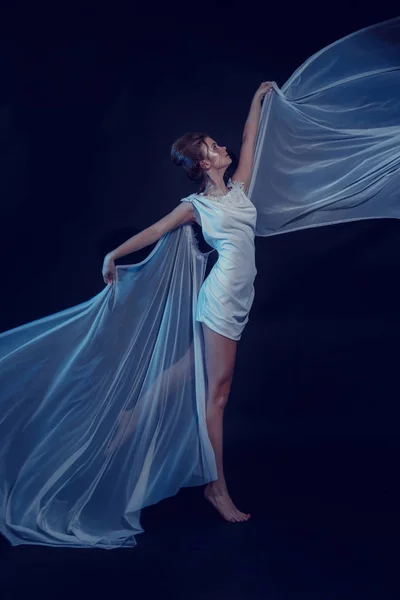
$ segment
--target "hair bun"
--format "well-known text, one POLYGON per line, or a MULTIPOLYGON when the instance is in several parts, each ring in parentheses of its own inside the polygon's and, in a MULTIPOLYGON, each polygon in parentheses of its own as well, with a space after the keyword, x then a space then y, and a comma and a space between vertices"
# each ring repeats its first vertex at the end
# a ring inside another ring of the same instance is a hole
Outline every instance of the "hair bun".
POLYGON ((200 166, 201 161, 205 155, 204 148, 206 148, 205 139, 208 135, 203 133, 190 132, 185 134, 177 140, 174 143, 171 149, 171 158, 173 163, 177 166, 182 166, 188 177, 193 182, 204 182, 204 174, 200 166))

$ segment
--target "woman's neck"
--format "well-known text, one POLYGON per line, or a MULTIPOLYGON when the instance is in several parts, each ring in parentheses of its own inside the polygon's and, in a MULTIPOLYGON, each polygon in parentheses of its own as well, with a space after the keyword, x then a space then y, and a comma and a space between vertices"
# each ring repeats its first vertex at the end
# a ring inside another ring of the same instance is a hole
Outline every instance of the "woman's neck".
POLYGON ((205 187, 204 194, 211 196, 219 196, 224 195, 230 191, 225 184, 225 182, 222 175, 222 177, 215 180, 211 180, 207 181, 205 187))

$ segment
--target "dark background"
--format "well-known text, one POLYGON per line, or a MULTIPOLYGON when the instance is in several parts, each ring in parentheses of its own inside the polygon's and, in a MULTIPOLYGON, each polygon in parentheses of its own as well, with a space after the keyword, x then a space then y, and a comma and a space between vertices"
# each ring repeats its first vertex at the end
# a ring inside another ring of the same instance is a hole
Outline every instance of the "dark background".
MULTIPOLYGON (((93 594, 131 592, 135 597, 210 598, 394 598, 398 539, 399 379, 400 223, 385 220, 340 225, 256 240, 257 266, 256 297, 250 320, 239 346, 234 384, 226 417, 226 455, 228 480, 239 505, 254 514, 250 525, 228 528, 203 506, 199 490, 184 490, 176 497, 144 511, 145 534, 138 539, 139 547, 129 552, 69 551, 27 547, 11 549, 3 543, 5 599, 49 591, 45 583, 65 582, 58 593, 81 595, 87 585, 93 594)), ((280 86, 313 53, 348 33, 398 15, 395 7, 381 2, 354 7, 351 3, 197 4, 154 6, 81 4, 17 5, 3 11, 0 28, 0 101, 1 331, 85 301, 103 289, 101 269, 105 253, 166 214, 196 188, 170 162, 170 145, 188 130, 205 131, 238 155, 242 130, 254 92, 262 81, 275 80, 280 86)), ((124 258, 125 263, 141 261, 149 249, 124 258)))

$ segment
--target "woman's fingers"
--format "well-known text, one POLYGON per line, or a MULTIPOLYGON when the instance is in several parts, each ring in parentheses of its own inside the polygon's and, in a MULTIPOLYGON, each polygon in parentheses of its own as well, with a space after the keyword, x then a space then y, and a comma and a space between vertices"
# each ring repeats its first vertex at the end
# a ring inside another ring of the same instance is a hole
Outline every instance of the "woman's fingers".
POLYGON ((108 271, 104 272, 104 270, 102 273, 103 277, 103 281, 107 284, 112 283, 115 279, 115 272, 113 271, 108 271))

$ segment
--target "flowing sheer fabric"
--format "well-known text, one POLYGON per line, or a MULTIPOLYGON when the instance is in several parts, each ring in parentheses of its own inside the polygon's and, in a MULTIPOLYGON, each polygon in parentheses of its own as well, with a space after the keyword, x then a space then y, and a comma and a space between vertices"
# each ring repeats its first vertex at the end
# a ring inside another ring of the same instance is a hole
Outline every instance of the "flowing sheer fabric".
POLYGON ((377 218, 398 218, 400 214, 399 190, 400 176, 400 17, 356 32, 336 42, 312 56, 299 68, 282 87, 267 95, 263 104, 256 150, 255 165, 249 195, 258 212, 256 235, 263 236, 288 232, 293 230, 354 220, 377 218))
MULTIPOLYGON (((4 333, 0 337, 0 529, 11 543, 110 548, 135 545, 135 535, 141 532, 140 509, 176 493, 183 486, 198 485, 216 479, 215 459, 207 434, 205 417, 206 383, 202 330, 195 318, 198 293, 204 277, 207 257, 199 252, 190 224, 164 236, 144 263, 118 268, 117 282, 86 303, 4 333)), ((399 216, 400 65, 399 36, 400 18, 357 32, 319 52, 298 69, 281 90, 265 97, 257 142, 255 165, 249 194, 258 211, 256 233, 262 236, 351 220, 399 216)))
POLYGON ((201 324, 195 321, 197 295, 203 279, 207 256, 198 251, 192 228, 188 225, 172 232, 161 239, 149 257, 140 264, 117 268, 117 281, 88 302, 0 335, 0 505, 1 531, 14 544, 29 543, 68 546, 93 546, 105 548, 135 545, 135 535, 142 531, 139 519, 141 508, 175 494, 181 487, 203 484, 216 478, 215 458, 207 435, 205 416, 205 386, 201 324))

